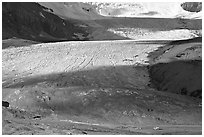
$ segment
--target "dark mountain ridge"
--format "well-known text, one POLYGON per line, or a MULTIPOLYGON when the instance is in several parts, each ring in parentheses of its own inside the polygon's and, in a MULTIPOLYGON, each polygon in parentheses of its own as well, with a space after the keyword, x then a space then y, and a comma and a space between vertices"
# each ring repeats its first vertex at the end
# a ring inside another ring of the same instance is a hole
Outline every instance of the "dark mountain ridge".
POLYGON ((52 14, 52 9, 49 9, 37 3, 29 2, 21 3, 23 2, 3 2, 2 5, 2 27, 3 33, 2 38, 5 39, 13 37, 16 37, 26 39, 43 42, 57 41, 72 40, 79 40, 79 38, 75 35, 78 33, 82 34, 84 36, 88 35, 88 33, 85 29, 75 25, 76 21, 72 20, 65 20, 56 15, 52 14))

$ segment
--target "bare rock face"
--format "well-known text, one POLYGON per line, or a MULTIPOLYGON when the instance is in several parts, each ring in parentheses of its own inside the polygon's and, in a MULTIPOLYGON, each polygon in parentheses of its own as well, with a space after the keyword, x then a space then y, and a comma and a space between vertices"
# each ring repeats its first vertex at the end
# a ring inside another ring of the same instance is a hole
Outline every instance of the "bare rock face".
POLYGON ((181 4, 181 7, 185 10, 191 12, 200 12, 202 9, 202 2, 185 2, 181 4))
POLYGON ((4 2, 2 5, 2 16, 3 20, 2 24, 3 32, 3 39, 12 38, 10 37, 15 37, 32 40, 44 42, 54 41, 73 40, 77 40, 77 39, 74 35, 74 33, 79 33, 85 35, 86 35, 86 33, 84 29, 75 25, 75 22, 72 20, 67 21, 54 14, 53 15, 52 9, 49 9, 40 5, 41 4, 31 2, 27 3, 15 2, 4 2))

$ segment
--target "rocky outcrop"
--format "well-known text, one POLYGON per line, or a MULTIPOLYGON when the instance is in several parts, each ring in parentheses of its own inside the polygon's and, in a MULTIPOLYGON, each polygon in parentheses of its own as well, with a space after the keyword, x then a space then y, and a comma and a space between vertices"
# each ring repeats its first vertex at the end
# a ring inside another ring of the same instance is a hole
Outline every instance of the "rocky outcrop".
POLYGON ((56 15, 52 13, 52 9, 49 9, 37 3, 29 2, 30 3, 14 2, 4 2, 2 5, 2 17, 3 39, 12 38, 10 37, 15 37, 32 40, 37 41, 46 42, 53 41, 74 40, 78 40, 78 37, 75 36, 76 33, 81 33, 84 37, 88 35, 85 29, 79 26, 76 26, 76 21, 70 20, 65 20, 56 15))
POLYGON ((202 2, 185 2, 181 4, 181 7, 185 10, 191 12, 200 12, 202 9, 202 2))

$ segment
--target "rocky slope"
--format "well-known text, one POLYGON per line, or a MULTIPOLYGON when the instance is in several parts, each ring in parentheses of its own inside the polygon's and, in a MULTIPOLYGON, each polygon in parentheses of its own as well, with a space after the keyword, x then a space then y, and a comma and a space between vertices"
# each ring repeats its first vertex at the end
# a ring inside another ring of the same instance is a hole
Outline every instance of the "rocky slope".
POLYGON ((72 20, 67 21, 52 13, 52 9, 51 9, 44 7, 37 3, 33 3, 9 2, 4 2, 2 5, 2 17, 3 39, 5 39, 15 37, 32 40, 37 41, 45 42, 52 41, 76 40, 80 40, 79 39, 83 40, 84 38, 88 33, 84 28, 76 24, 81 23, 79 22, 75 22, 72 20), (78 35, 79 33, 81 36, 80 38, 78 35))
POLYGON ((88 3, 78 2, 51 2, 53 3, 47 2, 39 2, 40 5, 47 7, 53 10, 53 13, 63 18, 68 19, 86 20, 104 19, 105 18, 96 11, 96 6, 92 5, 88 3))
POLYGON ((150 53, 149 57, 151 60, 150 74, 152 83, 156 86, 158 90, 160 90, 170 92, 202 98, 202 37, 198 37, 193 39, 185 40, 174 41, 164 47, 161 48, 157 51, 150 53))

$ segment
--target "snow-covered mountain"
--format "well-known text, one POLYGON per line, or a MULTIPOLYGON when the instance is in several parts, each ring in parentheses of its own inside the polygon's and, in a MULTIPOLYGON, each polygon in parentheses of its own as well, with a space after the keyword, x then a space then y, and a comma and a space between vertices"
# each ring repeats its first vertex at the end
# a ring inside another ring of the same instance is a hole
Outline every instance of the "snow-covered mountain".
MULTIPOLYGON (((126 3, 122 2, 124 3, 115 2, 109 3, 91 2, 83 3, 71 2, 56 3, 58 2, 50 3, 44 2, 40 2, 40 4, 46 7, 48 7, 54 10, 54 13, 63 17, 86 20, 95 19, 100 19, 110 17, 141 17, 162 18, 175 18, 179 17, 188 18, 192 18, 192 14, 196 14, 197 16, 197 13, 193 13, 186 10, 184 9, 188 9, 192 8, 191 3, 184 4, 180 2, 152 2, 126 3)), ((201 5, 197 5, 198 9, 201 5)), ((201 18, 201 14, 199 14, 200 19, 201 18)))
POLYGON ((131 39, 175 39, 191 38, 199 30, 200 35, 202 13, 198 11, 202 10, 201 9, 199 4, 185 3, 174 2, 174 3, 165 2, 143 3, 120 3, 114 2, 110 3, 82 2, 50 2, 28 3, 22 3, 19 2, 15 3, 3 3, 2 9, 3 21, 3 39, 15 37, 37 41, 45 42, 52 41, 79 40, 108 40, 131 39))

